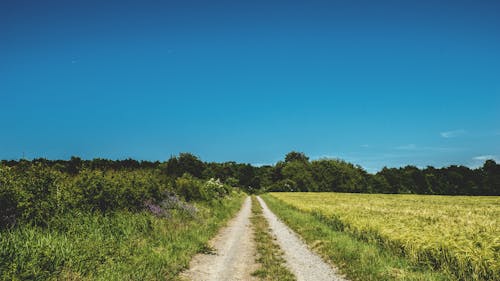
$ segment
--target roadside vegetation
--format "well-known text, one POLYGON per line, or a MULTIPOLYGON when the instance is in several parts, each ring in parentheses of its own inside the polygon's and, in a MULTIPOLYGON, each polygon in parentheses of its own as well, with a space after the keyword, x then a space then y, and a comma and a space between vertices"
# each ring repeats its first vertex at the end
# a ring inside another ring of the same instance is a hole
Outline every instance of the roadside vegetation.
POLYGON ((272 198, 305 214, 312 216, 335 231, 343 232, 360 241, 380 247, 396 255, 403 257, 415 266, 445 273, 453 280, 500 280, 500 239, 498 241, 500 209, 500 197, 478 197, 403 195, 380 195, 329 193, 273 193, 265 199, 272 198))
POLYGON ((68 167, 52 167, 39 163, 28 162, 12 167, 0 166, 0 280, 175 280, 179 272, 187 267, 192 256, 201 251, 207 251, 207 241, 215 235, 220 227, 240 209, 244 194, 217 180, 200 180, 186 173, 177 178, 165 177, 160 170, 144 168, 138 169, 113 169, 109 170, 84 168, 73 173, 63 170, 68 167))
MULTIPOLYGON (((204 162, 190 153, 182 153, 163 162, 100 159, 86 160, 74 157, 68 160, 0 160, 0 280, 51 280, 62 279, 85 280, 134 280, 175 279, 178 272, 187 266, 191 256, 200 251, 208 251, 206 243, 216 232, 241 206, 243 193, 260 193, 270 191, 326 191, 360 193, 396 193, 474 195, 500 195, 500 165, 493 160, 486 160, 483 166, 475 169, 459 166, 420 169, 413 166, 398 168, 385 168, 375 174, 369 174, 360 167, 338 159, 320 159, 311 161, 304 153, 290 152, 279 163, 259 167, 233 162, 218 163, 204 162)), ((418 200, 407 202, 404 196, 394 196, 394 201, 384 201, 372 208, 349 201, 341 209, 332 201, 336 208, 316 210, 296 209, 305 204, 290 207, 290 224, 293 218, 304 225, 291 226, 313 244, 325 250, 324 255, 346 263, 340 267, 359 280, 395 280, 397 275, 405 280, 443 280, 444 273, 463 280, 500 280, 498 273, 499 260, 498 219, 498 201, 493 201, 493 206, 477 209, 484 201, 480 198, 460 201, 432 200, 425 204, 418 200), (302 234, 314 222, 324 237, 345 237, 349 242, 333 242, 314 232, 302 234), (412 205, 429 212, 414 212, 412 205), (333 252, 334 246, 343 254, 343 258, 333 252), (448 228, 442 226, 443 221, 449 222, 448 228), (445 273, 429 272, 428 268, 445 273), (350 246, 342 251, 343 243, 350 246), (399 206, 392 210, 389 205, 399 206)), ((290 206, 273 197, 265 196, 280 214, 278 207, 290 206)), ((382 197, 376 195, 365 197, 359 203, 382 197)), ((321 202, 310 202, 310 208, 321 202)))
POLYGON ((257 261, 260 267, 252 274, 261 280, 272 281, 293 281, 297 279, 294 276, 285 265, 285 262, 282 251, 275 241, 275 239, 270 232, 268 223, 262 213, 262 208, 255 197, 256 196, 252 196, 252 215, 251 219, 255 237, 257 256, 257 261))
POLYGON ((292 229, 303 238, 310 247, 327 261, 331 262, 342 273, 346 275, 348 280, 371 281, 387 281, 391 280, 420 281, 436 281, 455 280, 444 273, 434 271, 425 267, 413 265, 406 259, 374 243, 368 243, 359 239, 345 232, 337 230, 328 223, 311 213, 300 211, 296 208, 278 199, 272 195, 266 194, 261 195, 271 210, 287 224, 292 229))

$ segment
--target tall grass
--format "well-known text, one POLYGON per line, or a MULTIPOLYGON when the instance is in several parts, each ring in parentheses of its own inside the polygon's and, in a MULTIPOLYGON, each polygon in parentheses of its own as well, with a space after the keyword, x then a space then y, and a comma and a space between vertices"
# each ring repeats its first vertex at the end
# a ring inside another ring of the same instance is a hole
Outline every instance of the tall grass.
POLYGON ((198 211, 194 217, 177 210, 172 211, 168 218, 158 217, 148 211, 135 212, 125 211, 118 211, 104 215, 98 212, 73 211, 63 214, 54 219, 46 226, 36 226, 29 224, 22 224, 15 227, 5 229, 0 232, 0 280, 176 280, 179 272, 187 266, 192 256, 206 248, 206 243, 224 222, 234 215, 241 205, 243 197, 240 193, 217 202, 196 204, 198 211))
POLYGON ((302 211, 313 214, 336 230, 343 231, 361 240, 377 244, 407 259, 416 265, 439 270, 451 275, 458 280, 500 280, 500 197, 435 196, 415 195, 382 195, 323 193, 273 193, 272 196, 302 211))
POLYGON ((371 281, 450 281, 454 279, 443 273, 434 271, 422 266, 414 266, 406 259, 376 244, 370 243, 357 239, 348 233, 337 230, 326 222, 309 212, 302 211, 268 194, 261 196, 266 202, 270 209, 279 217, 291 228, 301 236, 314 251, 320 254, 325 260, 329 261, 343 273, 346 275, 348 280, 371 281))

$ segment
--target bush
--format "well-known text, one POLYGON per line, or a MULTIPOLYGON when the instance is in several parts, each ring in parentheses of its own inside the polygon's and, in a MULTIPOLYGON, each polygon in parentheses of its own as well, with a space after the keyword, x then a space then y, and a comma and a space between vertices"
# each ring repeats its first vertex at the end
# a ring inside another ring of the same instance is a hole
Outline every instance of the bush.
POLYGON ((28 164, 13 168, 0 166, 0 227, 3 228, 21 221, 32 223, 36 225, 45 225, 57 215, 70 210, 98 211, 104 213, 117 210, 139 211, 143 209, 145 201, 150 200, 157 202, 161 201, 166 187, 161 181, 159 176, 152 171, 147 170, 127 171, 111 171, 107 172, 84 169, 74 176, 61 172, 55 168, 39 163, 28 164))
POLYGON ((201 193, 203 199, 207 200, 220 199, 224 197, 230 193, 231 187, 227 185, 222 184, 220 180, 211 178, 202 185, 201 193))
POLYGON ((78 174, 78 175, 74 180, 74 189, 69 192, 75 194, 72 204, 75 208, 93 211, 98 210, 102 212, 105 212, 109 210, 117 209, 119 204, 116 199, 117 193, 116 184, 113 184, 110 180, 106 178, 104 172, 92 170, 84 170, 78 174))
POLYGON ((61 202, 58 197, 63 182, 66 178, 64 174, 37 163, 20 169, 16 169, 4 167, 0 167, 0 197, 1 225, 4 226, 12 224, 19 220, 31 222, 38 225, 44 225, 56 214, 61 202))
POLYGON ((199 200, 210 201, 223 198, 230 193, 231 187, 222 183, 219 179, 211 179, 205 182, 195 178, 189 174, 185 173, 182 177, 176 179, 175 182, 176 191, 183 197, 188 201, 193 201, 199 200))
POLYGON ((0 166, 0 228, 10 225, 13 225, 19 215, 18 202, 18 191, 16 191, 14 185, 12 184, 13 180, 10 172, 10 168, 0 166))
POLYGON ((119 171, 105 172, 93 170, 84 170, 75 177, 73 189, 68 194, 73 195, 73 199, 67 197, 67 200, 72 202, 73 207, 86 210, 98 210, 105 213, 106 212, 116 210, 139 210, 143 208, 143 203, 148 200, 158 201, 161 200, 162 192, 165 188, 160 182, 158 178, 152 172, 138 171, 133 172, 129 171, 125 172, 119 171))
POLYGON ((168 194, 162 201, 157 204, 154 203, 150 200, 146 201, 145 205, 150 212, 154 215, 158 217, 168 218, 172 217, 172 212, 177 211, 191 218, 195 217, 198 211, 198 209, 193 205, 185 202, 180 199, 177 195, 173 194, 168 194))
POLYGON ((201 183, 200 181, 189 174, 188 173, 184 173, 182 177, 176 179, 175 182, 175 187, 177 192, 188 201, 197 200, 198 200, 202 199, 201 190, 201 183))
POLYGON ((283 179, 285 180, 281 180, 273 184, 269 189, 269 191, 282 192, 290 192, 297 191, 297 186, 296 182, 290 179, 283 179))
MULTIPOLYGON (((62 172, 56 167, 51 167, 46 164, 37 162, 24 162, 20 165, 13 167, 0 166, 0 228, 20 222, 27 222, 42 226, 47 225, 50 220, 65 212, 74 210, 107 213, 119 210, 138 211, 145 209, 145 201, 154 204, 159 204, 166 201, 171 192, 167 192, 167 186, 158 171, 142 169, 136 170, 112 170, 104 171, 100 170, 82 169, 75 176, 62 172)), ((177 178, 174 182, 176 194, 188 201, 209 201, 218 200, 228 195, 231 191, 231 187, 222 183, 218 180, 212 179, 205 181, 200 180, 188 174, 184 174, 181 178, 177 178)))

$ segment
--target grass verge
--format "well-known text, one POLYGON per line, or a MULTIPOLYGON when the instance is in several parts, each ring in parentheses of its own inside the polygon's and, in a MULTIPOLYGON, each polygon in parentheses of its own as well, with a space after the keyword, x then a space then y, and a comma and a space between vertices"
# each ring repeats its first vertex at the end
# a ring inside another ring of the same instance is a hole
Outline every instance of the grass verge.
POLYGON ((0 280, 177 280, 179 272, 187 267, 192 256, 206 249, 206 244, 217 232, 220 227, 240 209, 244 195, 235 195, 220 202, 209 205, 201 204, 196 206, 199 210, 195 218, 181 213, 173 213, 170 218, 159 218, 146 211, 135 213, 121 211, 108 215, 85 213, 66 214, 46 228, 23 225, 0 232, 0 280))
POLYGON ((500 197, 464 196, 438 196, 403 194, 364 194, 324 192, 284 193, 270 193, 270 195, 301 211, 313 214, 337 231, 342 231, 360 240, 376 244, 409 261, 414 265, 453 275, 454 280, 472 280, 483 281, 500 280, 500 242, 499 238, 500 228, 498 221, 500 217, 500 197))
POLYGON ((252 215, 251 219, 255 237, 257 256, 258 256, 256 261, 259 263, 259 268, 252 274, 262 280, 271 281, 292 281, 296 280, 295 276, 285 267, 285 262, 282 251, 279 246, 275 243, 274 238, 271 234, 268 223, 262 213, 262 209, 255 196, 252 196, 252 215))
POLYGON ((326 223, 319 218, 310 213, 302 212, 291 206, 268 194, 261 196, 266 202, 271 210, 304 239, 310 247, 322 256, 325 260, 329 260, 344 274, 351 280, 375 281, 390 280, 425 281, 437 281, 452 280, 449 276, 443 273, 411 265, 409 261, 383 248, 378 245, 359 240, 345 232, 336 231, 326 223))

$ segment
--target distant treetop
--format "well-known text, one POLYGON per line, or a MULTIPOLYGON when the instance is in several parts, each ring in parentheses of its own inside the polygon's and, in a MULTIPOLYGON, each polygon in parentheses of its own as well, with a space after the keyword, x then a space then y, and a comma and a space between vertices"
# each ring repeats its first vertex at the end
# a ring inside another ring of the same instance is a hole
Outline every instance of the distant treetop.
POLYGON ((309 156, 308 158, 303 152, 290 151, 285 157, 285 162, 287 163, 295 161, 306 162, 310 161, 309 160, 309 156))

